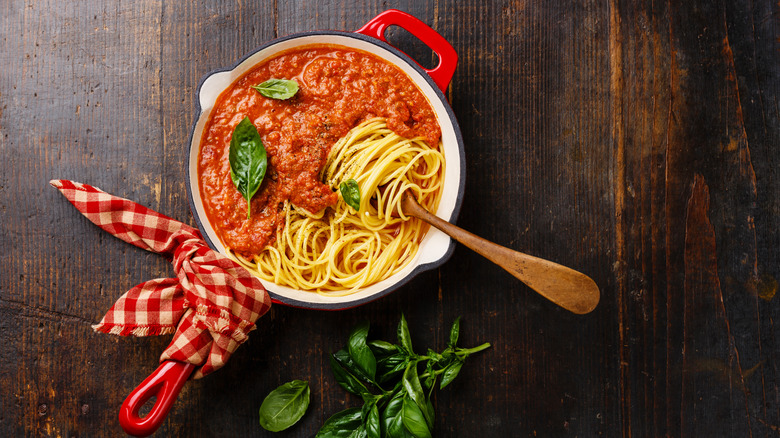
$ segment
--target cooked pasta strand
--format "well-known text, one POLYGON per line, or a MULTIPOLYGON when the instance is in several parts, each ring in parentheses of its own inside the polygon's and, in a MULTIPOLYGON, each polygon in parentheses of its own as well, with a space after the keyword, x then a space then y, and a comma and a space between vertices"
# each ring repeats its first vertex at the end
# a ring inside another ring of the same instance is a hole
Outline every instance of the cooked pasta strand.
POLYGON ((384 118, 374 118, 361 123, 333 146, 320 178, 336 192, 342 182, 352 178, 357 182, 361 193, 360 208, 357 212, 342 199, 333 207, 314 214, 288 204, 284 206, 285 219, 283 228, 277 230, 276 240, 251 261, 234 253, 241 264, 263 279, 284 286, 311 291, 330 296, 343 296, 387 278, 407 266, 414 257, 427 227, 421 220, 404 215, 400 210, 401 195, 408 190, 414 193, 421 204, 430 211, 436 211, 442 190, 445 165, 442 153, 419 138, 407 140, 388 129, 384 118))

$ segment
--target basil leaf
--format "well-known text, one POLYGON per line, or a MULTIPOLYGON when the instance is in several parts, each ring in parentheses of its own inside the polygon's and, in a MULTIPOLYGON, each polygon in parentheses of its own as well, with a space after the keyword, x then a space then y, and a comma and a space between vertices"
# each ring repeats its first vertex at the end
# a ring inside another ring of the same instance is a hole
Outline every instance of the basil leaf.
POLYGON ((449 340, 449 346, 453 348, 455 348, 456 345, 458 340, 459 335, 460 321, 460 316, 458 316, 453 323, 450 333, 449 340))
POLYGON ((378 396, 366 394, 363 397, 364 404, 361 409, 362 409, 362 416, 365 422, 367 419, 373 406, 376 406, 378 400, 382 398, 382 396, 378 396))
POLYGON ((368 438, 381 438, 381 428, 378 408, 376 404, 376 399, 375 399, 367 405, 369 405, 367 412, 363 411, 364 425, 368 438))
POLYGON ((398 349, 395 345, 385 341, 379 340, 372 340, 367 342, 375 356, 387 356, 397 353, 398 349))
POLYGON ((403 423, 403 397, 399 397, 391 400, 386 406, 382 416, 382 421, 387 438, 408 438, 413 436, 405 427, 403 423))
POLYGON ((431 431, 434 427, 434 407, 429 397, 426 402, 425 410, 424 408, 423 410, 424 416, 428 422, 428 426, 431 431))
POLYGON ((432 437, 430 429, 427 421, 424 417, 423 413, 417 403, 409 397, 403 397, 403 423, 406 429, 413 435, 418 438, 430 438, 432 437))
POLYGON ((370 394, 366 386, 353 375, 339 364, 339 362, 331 355, 330 360, 332 369, 337 382, 347 391, 356 395, 370 394))
POLYGON ((413 362, 407 366, 403 376, 403 385, 406 391, 413 400, 421 407, 423 407, 425 403, 425 397, 418 375, 417 368, 417 364, 413 362))
POLYGON ((408 395, 418 406, 423 414, 426 421, 430 428, 433 426, 433 410, 427 401, 421 384, 418 375, 416 362, 412 362, 407 367, 402 378, 403 385, 408 395))
POLYGON ((440 389, 443 389, 445 387, 455 379, 459 373, 464 363, 462 360, 457 360, 447 366, 442 374, 442 379, 440 385, 440 389))
POLYGON ((409 360, 407 355, 403 354, 395 354, 397 355, 387 356, 377 361, 377 375, 380 383, 384 383, 396 377, 405 370, 409 360))
POLYGON ((353 179, 348 179, 340 184, 339 187, 342 197, 347 204, 358 212, 360 209, 360 204, 361 196, 359 186, 357 182, 353 179))
POLYGON ((230 175, 233 182, 239 192, 247 200, 247 220, 251 216, 251 199, 260 187, 267 169, 267 155, 258 131, 249 118, 245 117, 235 128, 231 137, 229 153, 230 175))
POLYGON ((290 98, 296 94, 299 89, 297 82, 293 80, 279 79, 270 79, 260 84, 252 86, 258 92, 265 97, 280 100, 285 100, 290 98))
POLYGON ((376 375, 376 358, 367 344, 367 337, 369 329, 369 321, 363 321, 355 327, 350 335, 348 342, 348 350, 350 356, 360 369, 365 372, 373 381, 376 375))
POLYGON ((402 313, 399 323, 397 331, 398 341, 400 345, 405 351, 411 355, 414 354, 410 335, 407 323, 403 314, 402 313))
MULTIPOLYGON (((381 357, 377 362, 377 372, 379 372, 380 368, 384 371, 395 368, 395 366, 401 363, 407 362, 409 358, 405 353, 397 353, 397 354, 381 357)), ((404 367, 405 370, 405 364, 404 367)))
POLYGON ((361 408, 350 408, 337 413, 330 417, 323 425, 316 435, 316 438, 354 438, 367 436, 363 424, 363 417, 361 408))
POLYGON ((297 422, 303 416, 307 409, 310 401, 310 389, 307 381, 294 380, 280 386, 271 392, 263 401, 259 410, 259 421, 261 426, 265 429, 273 432, 277 432, 288 428, 297 422))
POLYGON ((355 362, 352 359, 350 355, 346 350, 342 349, 333 354, 333 356, 343 368, 352 374, 357 378, 365 382, 374 383, 374 380, 367 375, 363 370, 359 368, 355 362))

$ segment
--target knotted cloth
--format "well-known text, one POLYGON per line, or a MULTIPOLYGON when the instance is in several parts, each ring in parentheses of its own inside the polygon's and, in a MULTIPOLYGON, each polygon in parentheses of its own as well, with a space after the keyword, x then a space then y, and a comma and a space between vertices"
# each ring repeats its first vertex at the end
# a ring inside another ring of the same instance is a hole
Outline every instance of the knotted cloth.
POLYGON ((120 297, 99 323, 93 326, 93 330, 124 336, 142 336, 174 334, 172 341, 161 356, 160 361, 171 359, 194 364, 198 367, 193 375, 196 380, 222 367, 239 345, 247 339, 249 332, 255 328, 255 321, 270 309, 271 299, 259 280, 234 261, 208 247, 198 230, 129 200, 111 195, 89 185, 66 180, 53 180, 49 183, 59 190, 84 216, 104 230, 125 241, 146 250, 164 255, 172 260, 177 277, 150 280, 136 286, 120 297))

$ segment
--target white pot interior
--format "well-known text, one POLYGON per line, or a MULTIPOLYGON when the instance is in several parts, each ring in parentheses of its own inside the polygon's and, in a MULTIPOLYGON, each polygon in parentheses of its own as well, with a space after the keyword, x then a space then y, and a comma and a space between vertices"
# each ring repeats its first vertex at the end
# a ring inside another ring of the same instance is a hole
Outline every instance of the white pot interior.
MULTIPOLYGON (((383 47, 362 39, 340 34, 317 34, 299 36, 272 44, 251 55, 232 70, 215 73, 205 79, 199 91, 201 113, 194 128, 190 148, 189 164, 190 186, 194 212, 204 232, 219 252, 226 253, 225 249, 208 220, 203 205, 197 173, 198 156, 202 133, 216 100, 222 91, 258 63, 276 54, 296 47, 317 44, 341 45, 375 54, 400 68, 412 79, 427 98, 436 114, 442 133, 442 142, 446 165, 444 189, 436 215, 450 221, 457 205, 460 185, 461 165, 457 131, 443 102, 429 81, 405 60, 383 47)), ((389 278, 346 296, 331 297, 278 285, 263 280, 264 285, 274 298, 282 302, 299 306, 345 308, 368 299, 394 286, 410 275, 417 267, 439 261, 447 254, 451 238, 433 227, 427 233, 414 260, 401 271, 389 278)))

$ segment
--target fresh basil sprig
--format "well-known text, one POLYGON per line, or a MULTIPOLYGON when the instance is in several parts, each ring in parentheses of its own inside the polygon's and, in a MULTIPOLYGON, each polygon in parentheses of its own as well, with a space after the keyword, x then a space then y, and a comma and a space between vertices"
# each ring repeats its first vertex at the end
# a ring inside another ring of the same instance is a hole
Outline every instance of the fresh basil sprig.
POLYGON ((442 389, 456 377, 468 356, 490 347, 489 342, 469 349, 456 346, 460 330, 460 318, 456 319, 451 328, 448 345, 440 354, 430 349, 425 355, 416 354, 413 349, 407 322, 402 314, 397 330, 398 344, 377 340, 367 340, 369 326, 367 322, 360 323, 351 332, 347 347, 331 355, 331 364, 338 383, 348 391, 363 398, 364 403, 362 408, 353 407, 335 414, 327 420, 318 433, 316 438, 359 437, 377 438, 384 437, 431 437, 434 421, 434 410, 430 395, 439 380, 442 389))
POLYGON ((257 128, 252 123, 246 116, 235 128, 231 139, 229 153, 230 175, 235 186, 247 202, 247 220, 251 217, 251 199, 258 190, 264 178, 267 167, 267 155, 257 128))
POLYGON ((267 430, 275 432, 283 430, 288 428, 297 422, 303 416, 307 409, 310 401, 310 389, 307 381, 294 380, 282 385, 270 393, 264 400, 259 410, 260 425, 267 430))
POLYGON ((260 84, 252 86, 258 92, 265 97, 280 100, 287 100, 296 94, 300 88, 295 80, 277 79, 270 79, 260 84))
POLYGON ((359 186, 355 179, 348 179, 340 184, 339 187, 342 197, 347 204, 351 207, 357 211, 359 211, 360 207, 360 203, 361 197, 359 186))

